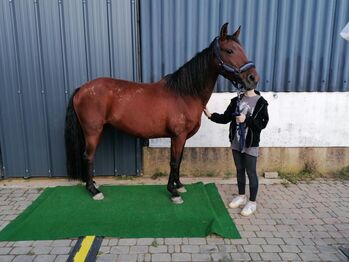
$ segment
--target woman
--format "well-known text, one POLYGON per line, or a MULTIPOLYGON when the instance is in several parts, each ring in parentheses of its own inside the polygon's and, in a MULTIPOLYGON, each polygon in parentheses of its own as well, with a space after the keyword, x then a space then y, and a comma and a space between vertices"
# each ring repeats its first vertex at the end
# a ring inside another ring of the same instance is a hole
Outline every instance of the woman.
POLYGON ((268 111, 268 102, 261 96, 259 92, 254 89, 244 91, 246 92, 241 95, 238 102, 238 97, 233 98, 229 106, 223 114, 214 113, 210 113, 207 108, 204 111, 205 115, 214 122, 224 124, 231 122, 229 135, 235 166, 236 165, 239 196, 235 197, 229 204, 229 208, 236 208, 240 206, 244 206, 241 212, 241 215, 248 216, 255 212, 257 208, 256 200, 258 189, 258 179, 256 170, 256 166, 259 148, 260 136, 261 130, 265 128, 269 120, 268 111), (249 180, 250 197, 248 202, 245 193, 246 179, 245 172, 247 173, 249 180))

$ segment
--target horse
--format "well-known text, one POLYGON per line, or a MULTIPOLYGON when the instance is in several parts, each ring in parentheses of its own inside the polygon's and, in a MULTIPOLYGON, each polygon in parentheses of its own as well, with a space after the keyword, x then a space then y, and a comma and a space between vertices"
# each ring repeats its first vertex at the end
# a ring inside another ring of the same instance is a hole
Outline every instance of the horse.
POLYGON ((246 55, 238 39, 241 25, 232 35, 228 35, 228 22, 221 27, 219 36, 214 39, 209 46, 197 54, 173 73, 165 76, 157 82, 151 83, 140 83, 105 77, 90 81, 77 88, 70 98, 67 108, 65 126, 65 140, 68 178, 79 179, 86 183, 86 188, 94 200, 100 200, 104 198, 103 193, 97 188, 93 178, 93 163, 96 149, 100 141, 104 126, 108 124, 122 131, 134 136, 146 139, 167 137, 171 139, 170 170, 167 187, 172 202, 176 204, 184 203, 179 193, 185 192, 185 186, 181 183, 179 172, 186 140, 194 135, 198 130, 201 124, 201 116, 210 98, 219 75, 221 75, 234 83, 238 83, 245 87, 250 86, 256 86, 259 80, 259 76, 253 63, 247 59, 246 55))

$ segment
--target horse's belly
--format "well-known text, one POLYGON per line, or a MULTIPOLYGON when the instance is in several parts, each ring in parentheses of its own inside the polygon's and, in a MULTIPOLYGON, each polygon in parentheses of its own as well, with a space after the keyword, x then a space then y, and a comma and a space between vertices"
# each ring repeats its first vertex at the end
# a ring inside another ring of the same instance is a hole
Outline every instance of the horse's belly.
POLYGON ((129 114, 122 117, 117 117, 108 123, 122 131, 131 135, 144 138, 153 138, 164 137, 168 137, 171 135, 167 131, 167 129, 163 121, 160 121, 155 118, 145 117, 141 115, 135 116, 129 114))

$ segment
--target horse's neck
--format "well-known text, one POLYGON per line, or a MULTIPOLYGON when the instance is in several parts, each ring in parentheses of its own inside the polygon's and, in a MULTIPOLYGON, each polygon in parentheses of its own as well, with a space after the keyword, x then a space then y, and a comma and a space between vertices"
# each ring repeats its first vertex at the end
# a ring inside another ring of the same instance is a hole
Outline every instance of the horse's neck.
POLYGON ((208 80, 207 78, 207 83, 200 95, 200 98, 202 102, 203 106, 206 106, 211 96, 215 85, 218 77, 218 71, 213 67, 209 67, 209 70, 207 70, 208 80))

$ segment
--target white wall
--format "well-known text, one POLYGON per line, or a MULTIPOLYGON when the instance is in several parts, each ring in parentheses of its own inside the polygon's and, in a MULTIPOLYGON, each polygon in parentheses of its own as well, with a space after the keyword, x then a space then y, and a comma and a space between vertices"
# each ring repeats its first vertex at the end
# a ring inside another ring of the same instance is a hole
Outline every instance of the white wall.
MULTIPOLYGON (((270 119, 267 128, 262 131, 260 146, 264 147, 326 147, 349 146, 349 92, 319 93, 314 92, 296 93, 280 93, 266 92, 262 94, 269 104, 268 110, 270 119)), ((186 147, 229 147, 228 134, 229 124, 225 125, 217 124, 210 121, 203 114, 202 119, 202 124, 198 132, 190 139, 186 142, 186 147)), ((230 101, 236 94, 234 93, 214 93, 211 98, 207 106, 210 111, 215 112, 223 113, 230 101)), ((150 147, 170 147, 170 139, 152 139, 150 142, 150 147)))

